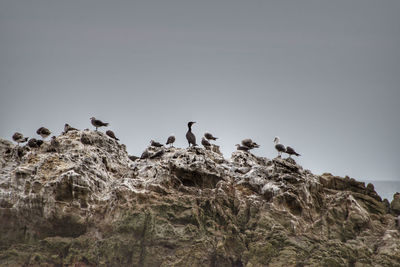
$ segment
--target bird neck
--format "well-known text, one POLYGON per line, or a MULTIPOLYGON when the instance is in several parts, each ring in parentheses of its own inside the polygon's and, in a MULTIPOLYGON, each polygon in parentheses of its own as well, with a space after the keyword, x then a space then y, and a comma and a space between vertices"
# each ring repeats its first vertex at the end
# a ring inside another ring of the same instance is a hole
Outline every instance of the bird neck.
POLYGON ((188 128, 189 130, 187 131, 191 132, 191 125, 189 123, 188 128))

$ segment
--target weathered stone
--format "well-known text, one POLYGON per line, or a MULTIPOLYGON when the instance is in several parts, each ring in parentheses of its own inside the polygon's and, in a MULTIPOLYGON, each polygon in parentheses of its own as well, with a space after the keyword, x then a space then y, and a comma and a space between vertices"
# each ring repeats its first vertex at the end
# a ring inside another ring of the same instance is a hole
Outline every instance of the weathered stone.
POLYGON ((395 193, 393 197, 393 199, 390 205, 390 209, 392 213, 396 215, 400 215, 400 193, 395 193))
MULTIPOLYGON (((15 266, 248 266, 398 266, 400 261, 400 239, 395 217, 388 213, 389 203, 380 199, 371 183, 367 185, 349 177, 343 178, 327 174, 317 176, 299 166, 293 159, 278 158, 271 160, 240 151, 233 152, 231 159, 225 159, 214 144, 209 151, 195 146, 188 149, 172 148, 148 148, 154 158, 131 160, 124 146, 106 137, 101 131, 69 131, 57 137, 58 147, 50 153, 48 141, 34 151, 17 147, 10 142, 0 139, 0 265, 15 266), (19 148, 24 153, 15 153, 19 148)), ((400 197, 396 197, 389 208, 393 214, 399 210, 397 201, 400 197)))

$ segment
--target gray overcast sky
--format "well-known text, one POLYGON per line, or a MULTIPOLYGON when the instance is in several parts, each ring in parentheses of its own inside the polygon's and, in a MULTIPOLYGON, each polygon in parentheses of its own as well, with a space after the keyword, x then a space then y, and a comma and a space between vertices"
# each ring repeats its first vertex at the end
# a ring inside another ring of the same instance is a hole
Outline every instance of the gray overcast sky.
POLYGON ((77 128, 92 128, 88 119, 92 116, 111 123, 110 127, 127 147, 131 154, 140 154, 151 139, 165 142, 169 133, 176 133, 178 146, 187 147, 185 136, 188 120, 198 121, 193 128, 198 140, 206 129, 216 135, 225 157, 230 157, 235 144, 249 136, 262 146, 254 154, 271 158, 276 155, 272 142, 275 135, 280 136, 282 143, 292 146, 302 154, 298 162, 315 173, 330 172, 366 180, 400 180, 399 142, 400 122, 400 0, 279 1, 105 1, 101 0, 57 1, 26 1, 0 0, 0 137, 11 139, 12 132, 19 131, 28 136, 36 136, 35 131, 41 126, 46 126, 56 134, 61 132, 66 122, 77 128))

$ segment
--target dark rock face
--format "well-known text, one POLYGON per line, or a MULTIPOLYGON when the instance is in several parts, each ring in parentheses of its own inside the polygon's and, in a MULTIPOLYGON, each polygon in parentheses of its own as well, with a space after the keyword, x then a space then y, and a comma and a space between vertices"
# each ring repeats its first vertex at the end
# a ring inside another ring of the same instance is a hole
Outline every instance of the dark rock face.
POLYGON ((393 214, 398 215, 400 215, 400 193, 396 193, 396 195, 395 193, 392 201, 390 205, 390 210, 391 210, 393 214))
POLYGON ((243 266, 400 266, 400 234, 393 214, 399 214, 400 193, 390 204, 379 197, 373 187, 347 177, 343 178, 327 174, 317 176, 297 165, 293 159, 265 159, 240 151, 234 152, 229 160, 223 158, 216 147, 210 150, 194 147, 188 149, 168 148, 150 152, 158 157, 131 160, 123 145, 118 144, 100 132, 84 131, 71 131, 57 138, 59 145, 54 152, 46 142, 34 151, 24 150, 24 154, 10 142, 0 139, 0 266, 243 266))

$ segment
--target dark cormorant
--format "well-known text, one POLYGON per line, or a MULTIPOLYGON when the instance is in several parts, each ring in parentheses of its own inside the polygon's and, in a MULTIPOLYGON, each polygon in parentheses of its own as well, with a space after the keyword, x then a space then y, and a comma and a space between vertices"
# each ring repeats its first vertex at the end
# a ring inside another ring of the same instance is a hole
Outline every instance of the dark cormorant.
POLYGON ((17 141, 18 147, 20 143, 23 143, 28 141, 28 137, 24 137, 21 133, 17 132, 15 132, 12 137, 12 138, 16 143, 17 141))
POLYGON ((48 129, 44 127, 41 127, 35 132, 39 135, 44 139, 50 135, 51 133, 48 129))
POLYGON ((194 134, 192 133, 191 128, 191 126, 196 122, 188 122, 188 130, 186 134, 186 138, 189 144, 189 146, 190 148, 190 145, 195 146, 197 146, 196 142, 196 138, 194 134))
POLYGON ((286 152, 286 149, 284 145, 282 144, 280 144, 280 140, 279 137, 275 137, 274 139, 275 147, 278 152, 278 154, 279 158, 282 154, 282 153, 286 152))
POLYGON ((106 132, 106 136, 107 135, 112 138, 116 140, 116 141, 120 141, 119 140, 115 135, 113 131, 109 130, 107 130, 106 132))
POLYGON ((175 142, 175 136, 176 135, 172 134, 168 137, 166 144, 166 145, 170 144, 170 147, 172 147, 174 142, 175 142))
POLYGON ((109 124, 110 123, 105 123, 100 120, 96 119, 95 117, 91 117, 91 119, 90 117, 91 123, 96 129, 97 132, 97 128, 104 126, 106 126, 106 128, 109 124))
POLYGON ((204 138, 206 137, 203 137, 201 143, 206 149, 208 149, 212 146, 211 145, 209 141, 204 138))
POLYGON ((218 138, 213 136, 211 133, 207 132, 204 134, 204 137, 209 140, 214 140, 214 141, 218 139, 218 138))
POLYGON ((287 146, 286 149, 286 153, 290 155, 288 156, 291 157, 291 155, 299 156, 301 155, 297 153, 294 149, 289 146, 287 146))
POLYGON ((164 146, 160 143, 153 140, 151 140, 150 143, 151 146, 156 147, 161 147, 164 146))

